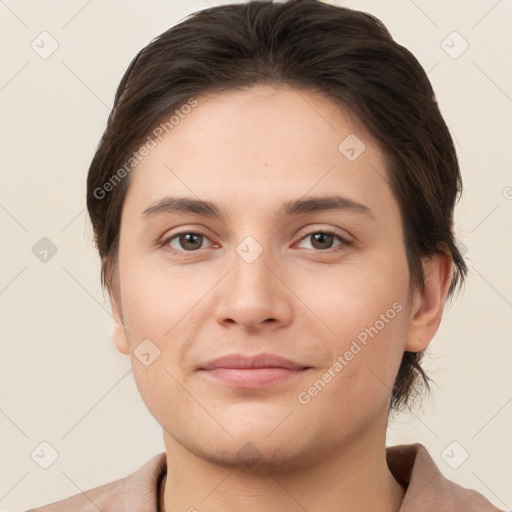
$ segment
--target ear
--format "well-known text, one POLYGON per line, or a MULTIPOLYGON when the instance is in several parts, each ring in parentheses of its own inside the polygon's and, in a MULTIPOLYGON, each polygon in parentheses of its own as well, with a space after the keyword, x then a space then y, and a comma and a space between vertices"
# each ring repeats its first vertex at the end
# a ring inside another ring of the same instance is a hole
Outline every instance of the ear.
POLYGON ((109 257, 102 258, 102 281, 105 283, 111 303, 112 315, 114 319, 114 323, 112 327, 112 337, 114 345, 122 354, 129 354, 129 346, 122 313, 122 309, 120 297, 120 287, 118 270, 116 260, 112 261, 109 257))
POLYGON ((120 308, 116 299, 112 298, 111 300, 112 306, 112 314, 114 318, 115 322, 113 326, 112 335, 113 342, 115 346, 121 353, 125 354, 129 354, 129 348, 128 341, 125 328, 124 327, 124 321, 122 317, 121 308, 120 308))
POLYGON ((425 289, 423 295, 416 289, 410 312, 411 316, 408 324, 404 351, 419 352, 427 348, 439 328, 444 308, 445 302, 451 282, 452 260, 448 253, 443 252, 427 257, 422 261, 425 278, 425 289))

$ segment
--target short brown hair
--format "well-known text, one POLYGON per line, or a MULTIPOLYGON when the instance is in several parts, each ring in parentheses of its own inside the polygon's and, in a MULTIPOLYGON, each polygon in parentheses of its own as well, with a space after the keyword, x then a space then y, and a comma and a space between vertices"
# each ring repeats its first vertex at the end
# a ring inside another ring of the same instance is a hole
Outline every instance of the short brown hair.
MULTIPOLYGON (((135 56, 120 82, 106 128, 90 166, 87 181, 87 205, 102 263, 101 282, 107 286, 111 299, 116 293, 116 273, 122 205, 131 180, 129 172, 122 172, 122 178, 113 184, 112 177, 120 175, 119 170, 160 122, 195 96, 244 88, 260 83, 289 85, 320 92, 356 116, 381 145, 387 159, 387 178, 400 208, 411 288, 424 291, 424 276, 420 258, 442 252, 452 257, 453 269, 448 299, 465 278, 468 269, 453 236, 453 213, 458 194, 462 192, 462 180, 453 141, 442 117, 431 85, 425 72, 415 57, 404 47, 395 42, 382 22, 370 14, 313 0, 290 0, 285 2, 257 1, 213 7, 194 13, 153 40, 135 56)), ((420 364, 424 352, 405 352, 392 391, 390 410, 399 410, 423 389, 430 390, 428 378, 420 364)))

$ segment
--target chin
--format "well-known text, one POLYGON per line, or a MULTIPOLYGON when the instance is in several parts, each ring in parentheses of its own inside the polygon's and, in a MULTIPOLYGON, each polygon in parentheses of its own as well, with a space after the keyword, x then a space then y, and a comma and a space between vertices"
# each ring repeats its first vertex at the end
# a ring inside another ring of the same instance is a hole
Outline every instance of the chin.
POLYGON ((303 428, 293 423, 286 428, 281 424, 277 429, 275 423, 262 422, 243 428, 235 428, 232 424, 228 430, 232 436, 224 435, 219 437, 217 432, 207 435, 203 432, 200 436, 189 436, 180 443, 186 450, 200 458, 218 466, 224 467, 231 470, 246 470, 254 473, 274 471, 286 471, 308 464, 319 455, 319 449, 322 442, 312 434, 308 437, 303 428))
POLYGON ((280 471, 294 469, 300 465, 302 459, 308 460, 295 446, 263 446, 261 440, 247 438, 243 440, 234 440, 231 447, 218 447, 214 450, 209 447, 203 446, 189 447, 190 451, 195 448, 195 454, 203 459, 226 469, 248 471, 254 473, 265 473, 271 471, 280 471))

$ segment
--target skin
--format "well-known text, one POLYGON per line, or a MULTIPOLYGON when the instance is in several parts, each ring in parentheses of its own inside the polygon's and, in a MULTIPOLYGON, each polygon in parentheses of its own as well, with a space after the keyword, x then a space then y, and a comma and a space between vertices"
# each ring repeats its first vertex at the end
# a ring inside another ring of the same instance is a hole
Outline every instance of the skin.
POLYGON ((150 412, 162 426, 168 468, 160 499, 164 511, 293 511, 352 512, 356 510, 398 511, 405 491, 387 468, 385 447, 388 410, 392 388, 404 351, 424 351, 438 329, 450 281, 451 261, 444 253, 423 260, 426 279, 425 294, 411 293, 399 208, 387 182, 384 155, 378 142, 349 114, 316 92, 260 84, 249 89, 196 98, 199 104, 134 168, 122 213, 118 267, 119 287, 113 291, 113 314, 118 322, 113 341, 119 352, 130 355, 136 384, 150 412), (236 352, 278 354, 310 367, 291 379, 259 389, 241 389, 211 380, 197 369, 213 358, 236 352), (283 201, 330 194, 334 191, 368 206, 375 218, 350 211, 321 211, 284 218, 278 213, 283 201), (397 302, 403 307, 307 404, 299 403, 298 394, 309 389, 349 349, 353 340, 397 302), (180 195, 216 202, 226 216, 209 218, 187 213, 169 213, 143 220, 140 213, 166 195, 180 195), (351 133, 365 143, 365 151, 354 161, 349 161, 337 146, 351 133), (160 355, 146 367, 133 351, 147 337, 160 349, 160 355), (264 251, 250 264, 235 250, 250 235, 264 251), (334 237, 315 244, 314 234, 329 228, 354 243, 347 245, 334 237), (159 244, 180 231, 205 235, 190 245, 181 237, 159 244), (252 465, 240 459, 240 452, 256 455, 252 465))

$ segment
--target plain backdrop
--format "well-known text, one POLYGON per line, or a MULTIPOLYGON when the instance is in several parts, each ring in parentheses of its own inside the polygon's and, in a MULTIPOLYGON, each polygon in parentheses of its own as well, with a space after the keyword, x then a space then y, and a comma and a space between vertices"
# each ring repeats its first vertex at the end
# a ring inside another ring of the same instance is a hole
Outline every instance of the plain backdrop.
MULTIPOLYGON (((1 148, 0 220, 2 226, 0 280, 1 341, 0 364, 0 509, 16 511, 51 502, 126 476, 163 449, 161 428, 145 408, 134 383, 128 358, 112 345, 108 297, 101 291, 99 259, 92 243, 92 232, 85 206, 87 169, 105 125, 118 82, 134 55, 153 38, 195 10, 226 3, 219 0, 69 1, 1 0, 0 27, 2 55, 0 72, 1 148), (41 261, 40 247, 48 249, 47 261, 41 261)), ((425 368, 436 383, 432 397, 420 409, 397 418, 389 427, 387 445, 422 442, 447 478, 480 492, 501 509, 510 511, 512 506, 512 270, 512 175, 510 162, 512 102, 511 42, 512 4, 509 0, 450 1, 438 0, 351 0, 337 4, 368 11, 384 22, 396 40, 415 54, 432 82, 443 115, 454 138, 463 174, 464 194, 456 209, 456 233, 470 269, 465 289, 449 308, 425 358, 425 368), (447 453, 459 460, 468 457, 456 470, 447 453)))

